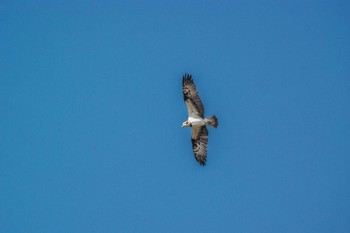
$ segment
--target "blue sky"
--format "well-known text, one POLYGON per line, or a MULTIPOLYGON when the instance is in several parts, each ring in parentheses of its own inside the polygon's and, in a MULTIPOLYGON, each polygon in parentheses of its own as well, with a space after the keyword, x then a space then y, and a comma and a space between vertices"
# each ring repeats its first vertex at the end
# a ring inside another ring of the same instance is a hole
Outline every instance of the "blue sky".
POLYGON ((348 1, 298 1, 155 1, 64 1, 60 3, 43 1, 1 1, 0 9, 0 230, 7 233, 36 232, 245 232, 350 232, 350 104, 350 5, 348 1), (198 165, 191 150, 190 129, 180 127, 187 115, 181 92, 181 78, 185 71, 192 74, 208 115, 216 114, 219 120, 219 129, 209 129, 208 161, 206 168, 198 165))

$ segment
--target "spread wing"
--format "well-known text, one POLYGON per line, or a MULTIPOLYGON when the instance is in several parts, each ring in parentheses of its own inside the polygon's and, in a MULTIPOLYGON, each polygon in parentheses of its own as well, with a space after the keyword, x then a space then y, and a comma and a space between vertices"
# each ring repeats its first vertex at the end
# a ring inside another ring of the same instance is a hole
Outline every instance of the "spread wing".
POLYGON ((207 153, 208 133, 206 126, 203 126, 199 128, 192 128, 192 147, 194 154, 195 158, 199 163, 201 166, 205 166, 206 162, 207 153))
POLYGON ((204 119, 204 108, 197 91, 191 75, 187 74, 186 73, 183 77, 182 85, 183 95, 186 106, 187 107, 189 116, 199 116, 204 119))

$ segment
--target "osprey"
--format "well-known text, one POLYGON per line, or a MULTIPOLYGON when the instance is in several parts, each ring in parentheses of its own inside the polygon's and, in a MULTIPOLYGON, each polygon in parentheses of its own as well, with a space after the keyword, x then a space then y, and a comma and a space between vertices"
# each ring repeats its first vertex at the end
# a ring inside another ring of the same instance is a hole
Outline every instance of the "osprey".
POLYGON ((191 75, 185 74, 182 81, 182 88, 184 100, 188 111, 188 119, 182 125, 182 127, 192 127, 192 147, 194 154, 195 158, 201 166, 205 166, 206 162, 207 152, 208 134, 207 125, 216 128, 218 127, 218 121, 216 116, 204 117, 204 108, 197 91, 191 75))

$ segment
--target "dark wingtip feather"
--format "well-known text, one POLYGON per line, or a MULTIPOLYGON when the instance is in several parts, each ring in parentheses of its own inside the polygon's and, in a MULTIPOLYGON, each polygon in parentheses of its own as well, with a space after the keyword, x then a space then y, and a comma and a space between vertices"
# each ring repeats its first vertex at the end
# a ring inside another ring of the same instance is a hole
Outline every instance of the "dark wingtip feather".
POLYGON ((185 91, 186 87, 185 86, 190 84, 191 86, 191 84, 194 85, 193 78, 192 80, 192 75, 185 73, 183 76, 182 84, 183 92, 184 101, 186 101, 189 97, 187 92, 189 91, 185 91))
POLYGON ((205 166, 206 164, 206 158, 205 157, 201 157, 197 158, 198 157, 194 156, 196 160, 201 166, 205 166))
POLYGON ((200 165, 204 167, 206 165, 206 161, 198 161, 200 165))
POLYGON ((192 75, 191 75, 187 73, 186 72, 183 76, 183 85, 191 83, 193 83, 192 75))

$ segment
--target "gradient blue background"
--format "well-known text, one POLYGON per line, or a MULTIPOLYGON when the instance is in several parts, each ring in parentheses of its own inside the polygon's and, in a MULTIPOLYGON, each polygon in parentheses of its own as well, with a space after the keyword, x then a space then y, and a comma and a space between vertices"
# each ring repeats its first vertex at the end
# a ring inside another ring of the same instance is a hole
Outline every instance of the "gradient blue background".
POLYGON ((44 1, 0 1, 0 231, 5 233, 74 232, 265 232, 273 233, 350 232, 350 1, 302 1, 146 1, 64 1, 60 3, 44 1), (219 129, 209 129, 208 164, 201 168, 194 159, 191 148, 190 129, 180 127, 187 115, 181 91, 181 77, 186 71, 192 74, 208 115, 217 114, 220 123, 219 129))

